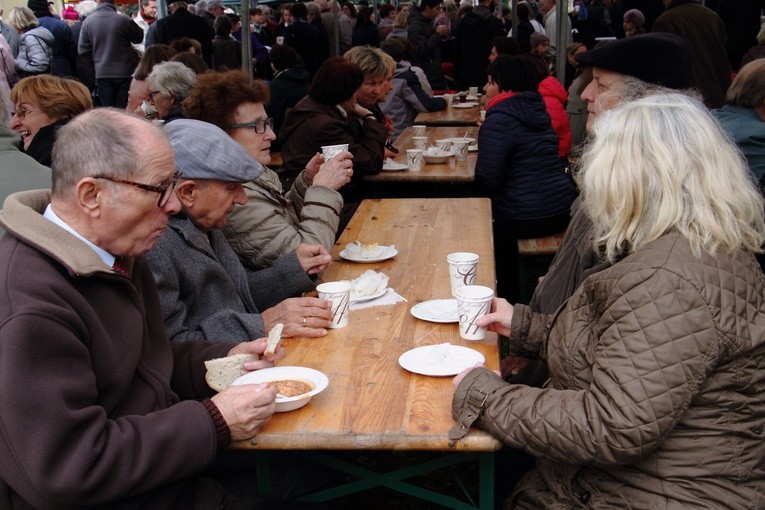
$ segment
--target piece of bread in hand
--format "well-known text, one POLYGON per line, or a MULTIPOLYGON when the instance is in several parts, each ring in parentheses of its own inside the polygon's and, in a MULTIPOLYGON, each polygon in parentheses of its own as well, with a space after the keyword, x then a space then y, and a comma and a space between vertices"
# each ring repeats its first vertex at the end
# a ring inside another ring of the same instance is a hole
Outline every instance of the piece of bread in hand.
POLYGON ((274 326, 273 326, 268 335, 267 341, 266 348, 263 354, 268 356, 272 356, 275 352, 281 340, 281 336, 284 326, 282 323, 278 323, 274 326))
POLYGON ((243 366, 246 361, 259 359, 257 355, 253 354, 239 354, 205 361, 205 366, 207 370, 205 377, 207 384, 213 389, 219 392, 224 390, 243 374, 244 368, 243 366))

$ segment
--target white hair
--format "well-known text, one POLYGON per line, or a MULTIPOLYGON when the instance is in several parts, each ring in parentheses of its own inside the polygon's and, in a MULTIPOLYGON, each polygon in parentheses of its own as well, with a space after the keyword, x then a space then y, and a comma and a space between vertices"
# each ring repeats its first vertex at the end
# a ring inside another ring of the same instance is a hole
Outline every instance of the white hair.
POLYGON ((74 6, 74 8, 82 20, 95 11, 97 7, 97 3, 93 0, 83 0, 74 6))
POLYGON ((578 177, 583 194, 583 205, 595 228, 595 245, 611 262, 626 252, 633 252, 670 231, 677 231, 688 240, 695 256, 704 251, 714 255, 719 249, 729 254, 742 249, 757 253, 765 240, 764 203, 744 158, 700 101, 678 93, 661 93, 633 101, 599 115, 594 125, 594 139, 582 155, 582 170, 578 177))

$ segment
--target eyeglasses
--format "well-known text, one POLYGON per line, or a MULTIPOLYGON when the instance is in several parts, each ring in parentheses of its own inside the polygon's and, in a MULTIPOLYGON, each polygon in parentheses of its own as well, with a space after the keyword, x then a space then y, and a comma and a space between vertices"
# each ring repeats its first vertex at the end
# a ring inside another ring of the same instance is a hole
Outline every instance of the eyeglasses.
POLYGON ((15 116, 20 120, 24 120, 26 116, 37 112, 24 107, 22 107, 17 110, 13 112, 11 112, 11 117, 15 116))
POLYGON ((118 183, 127 184, 145 190, 160 194, 159 195, 157 206, 161 208, 167 203, 182 173, 177 170, 173 175, 169 183, 163 186, 153 186, 141 183, 137 183, 132 181, 120 179, 112 176, 100 175, 93 176, 92 178, 103 179, 118 183))
POLYGON ((155 101, 154 96, 156 94, 161 94, 161 91, 150 91, 148 95, 149 101, 153 102, 155 101))
POLYGON ((255 130, 256 134, 264 134, 266 131, 266 127, 267 127, 273 130, 274 118, 268 118, 264 120, 258 120, 251 122, 240 123, 231 125, 230 128, 234 129, 241 128, 251 128, 255 130))

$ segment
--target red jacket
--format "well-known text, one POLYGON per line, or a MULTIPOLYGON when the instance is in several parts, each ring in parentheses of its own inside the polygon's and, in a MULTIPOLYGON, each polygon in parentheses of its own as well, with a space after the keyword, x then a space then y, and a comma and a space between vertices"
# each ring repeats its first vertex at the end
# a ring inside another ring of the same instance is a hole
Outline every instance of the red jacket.
POLYGON ((538 91, 542 96, 545 103, 547 111, 551 118, 553 127, 559 140, 559 157, 565 157, 570 153, 572 138, 568 116, 565 110, 565 106, 567 99, 567 93, 565 89, 557 79, 552 76, 549 76, 539 83, 538 91))

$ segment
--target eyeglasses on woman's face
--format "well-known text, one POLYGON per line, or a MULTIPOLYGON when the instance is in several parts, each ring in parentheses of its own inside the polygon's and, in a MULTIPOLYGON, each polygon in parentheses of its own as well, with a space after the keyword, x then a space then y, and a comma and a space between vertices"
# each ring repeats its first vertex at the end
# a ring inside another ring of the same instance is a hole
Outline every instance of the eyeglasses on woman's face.
POLYGON ((262 119, 250 122, 237 123, 230 126, 233 129, 239 129, 250 128, 254 129, 256 134, 262 134, 266 133, 266 129, 269 128, 273 131, 274 119, 272 118, 268 118, 266 119, 262 119))
POLYGON ((103 179, 118 183, 130 185, 141 189, 157 193, 159 194, 157 205, 160 208, 166 205, 182 173, 177 170, 172 176, 170 181, 168 183, 161 186, 154 186, 105 175, 97 175, 92 177, 98 179, 103 179))

